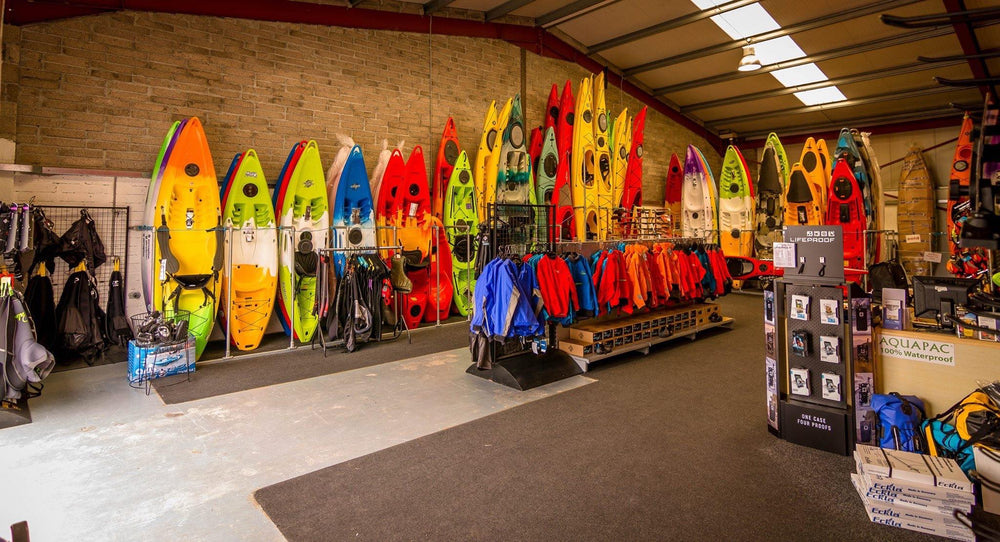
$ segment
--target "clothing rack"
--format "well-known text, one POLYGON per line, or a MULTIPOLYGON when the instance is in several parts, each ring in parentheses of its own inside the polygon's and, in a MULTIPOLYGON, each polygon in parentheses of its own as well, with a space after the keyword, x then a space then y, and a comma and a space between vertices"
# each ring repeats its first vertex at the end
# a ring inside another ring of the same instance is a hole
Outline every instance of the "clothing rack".
MULTIPOLYGON (((376 255, 381 250, 403 250, 403 245, 394 245, 390 246, 339 247, 325 247, 317 249, 316 252, 320 254, 330 254, 339 253, 376 255)), ((411 331, 399 314, 399 293, 393 288, 393 310, 397 317, 397 325, 401 322, 407 337, 408 343, 412 343, 411 331)), ((318 335, 325 358, 329 347, 334 346, 343 342, 340 340, 329 343, 326 342, 325 337, 322 333, 317 333, 312 340, 314 344, 318 335)), ((380 319, 382 315, 371 315, 380 319)), ((379 342, 383 339, 379 336, 378 340, 379 342)))
MULTIPOLYGON (((473 362, 466 372, 522 391, 582 373, 582 369, 568 354, 557 348, 556 322, 546 322, 547 334, 544 353, 536 353, 541 345, 540 341, 510 338, 502 343, 491 340, 488 347, 493 369, 481 370, 473 362)), ((487 221, 480 225, 480 231, 487 231, 480 254, 485 262, 503 255, 519 256, 524 254, 529 246, 536 253, 556 251, 557 241, 554 205, 503 204, 487 204, 487 221)))

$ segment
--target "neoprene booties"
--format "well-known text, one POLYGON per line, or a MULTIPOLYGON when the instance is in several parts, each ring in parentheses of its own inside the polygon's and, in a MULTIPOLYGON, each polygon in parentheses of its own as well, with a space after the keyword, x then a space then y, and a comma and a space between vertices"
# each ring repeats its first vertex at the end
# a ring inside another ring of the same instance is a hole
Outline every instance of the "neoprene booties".
POLYGON ((412 281, 405 275, 404 266, 406 259, 402 254, 396 253, 391 260, 391 264, 390 281, 395 291, 403 293, 411 293, 413 286, 412 281))

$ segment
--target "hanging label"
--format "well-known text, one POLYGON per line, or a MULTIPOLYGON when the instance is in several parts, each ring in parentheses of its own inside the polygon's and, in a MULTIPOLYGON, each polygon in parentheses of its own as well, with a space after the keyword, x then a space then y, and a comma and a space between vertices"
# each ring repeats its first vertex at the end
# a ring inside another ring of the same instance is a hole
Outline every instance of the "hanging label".
POLYGON ((775 267, 790 268, 795 267, 796 248, 794 243, 776 242, 773 245, 773 263, 775 267))
POLYGON ((920 243, 921 241, 921 235, 917 234, 907 234, 904 241, 906 243, 920 243))
POLYGON ((926 251, 922 253, 922 257, 923 261, 934 263, 941 263, 943 258, 941 253, 926 251))
POLYGON ((413 217, 416 216, 418 208, 418 204, 416 203, 411 203, 410 205, 409 212, 409 216, 413 217))

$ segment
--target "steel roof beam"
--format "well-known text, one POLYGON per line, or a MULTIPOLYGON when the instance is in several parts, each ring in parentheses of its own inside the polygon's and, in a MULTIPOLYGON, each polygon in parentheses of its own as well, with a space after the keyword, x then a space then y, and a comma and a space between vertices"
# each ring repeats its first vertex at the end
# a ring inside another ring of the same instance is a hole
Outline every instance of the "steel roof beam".
POLYGON ((431 0, 423 4, 423 15, 430 15, 439 10, 446 7, 454 2, 456 0, 431 0))
POLYGON ((620 0, 577 0, 562 7, 540 16, 535 19, 535 25, 545 28, 557 25, 619 1, 620 0))
POLYGON ((661 95, 753 76, 792 67, 844 57, 880 49, 953 34, 951 27, 934 28, 905 33, 838 48, 796 59, 769 65, 752 72, 739 72, 735 70, 714 76, 658 88, 653 90, 654 95, 661 95))
POLYGON ((955 92, 953 88, 938 86, 924 87, 898 92, 892 92, 864 97, 844 100, 838 102, 770 111, 754 114, 730 117, 714 120, 707 120, 706 123, 711 126, 717 126, 735 122, 746 122, 788 115, 793 115, 871 104, 946 93, 955 92))
POLYGON ((951 60, 951 61, 932 64, 919 62, 883 69, 870 71, 801 85, 742 95, 697 103, 681 107, 681 112, 685 113, 697 110, 734 104, 749 101, 753 101, 835 86, 874 80, 929 70, 944 66, 964 64, 965 60, 951 60))
POLYGON ((518 9, 534 2, 536 0, 509 0, 498 6, 487 11, 485 15, 485 21, 492 21, 508 14, 518 9))
POLYGON ((973 55, 956 55, 937 57, 918 56, 917 60, 921 62, 934 63, 947 63, 956 60, 966 61, 972 59, 986 59, 1000 57, 1000 49, 990 49, 979 54, 973 55))
POLYGON ((898 7, 916 3, 924 0, 881 0, 852 9, 840 11, 774 30, 750 36, 745 39, 739 39, 652 61, 624 69, 625 75, 630 76, 680 63, 698 59, 724 52, 741 48, 749 42, 760 42, 801 32, 818 29, 838 23, 877 13, 885 9, 898 7))
POLYGON ((759 1, 760 0, 734 0, 715 7, 686 15, 603 41, 588 47, 588 53, 593 54, 639 40, 648 37, 719 15, 759 1))
MULTIPOLYGON (((975 79, 990 79, 991 75, 984 59, 977 57, 982 53, 972 24, 965 22, 955 22, 951 25, 965 55, 972 57, 968 59, 968 64, 975 79)), ((965 11, 964 0, 944 0, 945 10, 951 14, 957 14, 965 11)), ((996 98, 995 88, 988 85, 984 85, 979 87, 984 98, 992 89, 996 98)))
POLYGON ((865 131, 874 128, 889 126, 897 128, 881 133, 892 133, 930 127, 939 127, 943 125, 959 124, 964 113, 957 109, 939 107, 896 114, 853 119, 849 123, 841 122, 834 122, 818 125, 814 123, 789 126, 772 129, 755 131, 739 134, 742 140, 741 149, 763 147, 767 136, 772 132, 780 134, 783 143, 789 144, 800 143, 810 136, 816 138, 835 138, 843 126, 847 124, 865 131))

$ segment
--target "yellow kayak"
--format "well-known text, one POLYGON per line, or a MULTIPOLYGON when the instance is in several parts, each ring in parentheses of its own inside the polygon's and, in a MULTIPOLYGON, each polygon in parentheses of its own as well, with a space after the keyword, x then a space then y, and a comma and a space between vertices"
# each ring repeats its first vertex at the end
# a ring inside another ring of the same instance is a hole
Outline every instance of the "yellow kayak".
POLYGON ((576 116, 574 124, 571 171, 571 179, 576 235, 577 239, 582 241, 596 237, 598 228, 596 206, 597 196, 594 131, 593 125, 595 121, 593 108, 591 78, 581 80, 575 108, 576 116))

